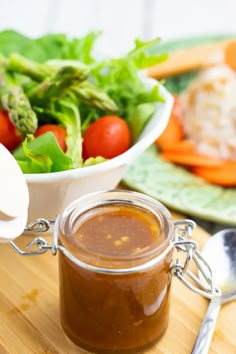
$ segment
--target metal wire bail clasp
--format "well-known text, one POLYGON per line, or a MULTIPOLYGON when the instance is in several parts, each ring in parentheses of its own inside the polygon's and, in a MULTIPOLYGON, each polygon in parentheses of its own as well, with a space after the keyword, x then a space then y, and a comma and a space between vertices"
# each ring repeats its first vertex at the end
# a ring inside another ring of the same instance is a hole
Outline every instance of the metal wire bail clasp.
MULTIPOLYGON (((23 250, 18 247, 14 241, 10 241, 9 243, 11 246, 18 254, 26 256, 36 255, 40 255, 46 253, 49 249, 53 251, 53 246, 48 244, 48 242, 42 237, 36 237, 26 245, 26 249, 29 249, 27 250, 23 250)), ((25 233, 44 233, 48 231, 52 225, 54 225, 55 221, 53 220, 49 220, 41 218, 33 220, 25 229, 25 233)))
POLYGON ((184 257, 183 261, 179 256, 176 260, 171 269, 172 274, 176 276, 186 287, 195 292, 207 298, 211 299, 221 294, 220 290, 214 285, 213 281, 212 272, 210 267, 207 262, 200 253, 197 248, 197 243, 191 239, 193 230, 196 226, 195 222, 186 219, 175 222, 175 237, 174 246, 178 253, 181 252, 182 257, 184 252, 184 257), (191 260, 193 261, 197 268, 199 276, 196 276, 189 268, 191 260), (198 286, 198 287, 194 285, 195 282, 198 286))

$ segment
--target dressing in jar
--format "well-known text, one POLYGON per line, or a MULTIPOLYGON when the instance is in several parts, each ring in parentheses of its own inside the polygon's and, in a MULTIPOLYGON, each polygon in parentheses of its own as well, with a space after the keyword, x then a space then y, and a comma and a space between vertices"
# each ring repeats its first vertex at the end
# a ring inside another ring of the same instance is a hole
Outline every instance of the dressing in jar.
POLYGON ((81 198, 73 203, 66 209, 61 217, 60 226, 59 244, 69 252, 59 252, 60 294, 61 322, 64 330, 68 337, 78 346, 95 353, 133 353, 150 346, 162 337, 168 326, 171 278, 170 270, 173 250, 174 226, 170 213, 163 205, 153 199, 141 194, 133 192, 116 190, 92 194, 81 198))

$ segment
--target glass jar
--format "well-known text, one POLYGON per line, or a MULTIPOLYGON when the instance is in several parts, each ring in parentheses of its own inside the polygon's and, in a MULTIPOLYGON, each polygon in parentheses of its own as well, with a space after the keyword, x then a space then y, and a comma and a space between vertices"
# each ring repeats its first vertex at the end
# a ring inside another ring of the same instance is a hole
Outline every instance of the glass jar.
POLYGON ((209 299, 220 296, 221 292, 214 284, 211 270, 207 262, 198 250, 196 242, 191 239, 195 223, 190 220, 179 220, 174 223, 168 210, 156 200, 143 194, 129 191, 116 190, 93 193, 77 199, 65 209, 62 215, 58 215, 55 221, 40 218, 33 221, 26 227, 25 232, 38 233, 49 232, 53 226, 53 239, 51 245, 41 236, 30 241, 24 251, 11 240, 10 244, 19 255, 41 255, 51 249, 53 255, 59 254, 60 291, 60 307, 62 327, 69 338, 78 346, 94 353, 110 354, 136 353, 156 343, 164 334, 168 326, 171 282, 173 274, 189 289, 209 299), (199 277, 188 268, 192 259, 198 270, 199 277), (174 250, 181 254, 174 260, 174 250))
POLYGON ((151 345, 162 337, 168 326, 171 279, 170 269, 172 261, 174 233, 174 224, 170 214, 164 206, 152 198, 135 192, 115 190, 106 192, 97 193, 81 198, 70 205, 61 216, 60 226, 59 244, 69 252, 70 256, 60 252, 59 257, 60 291, 61 323, 66 334, 78 346, 96 353, 134 353, 151 345))

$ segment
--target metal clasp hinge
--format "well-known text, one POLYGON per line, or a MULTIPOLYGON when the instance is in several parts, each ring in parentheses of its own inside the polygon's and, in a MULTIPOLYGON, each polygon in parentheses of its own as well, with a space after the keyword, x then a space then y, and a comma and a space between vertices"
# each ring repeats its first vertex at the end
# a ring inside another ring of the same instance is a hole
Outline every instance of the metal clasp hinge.
MULTIPOLYGON (((29 250, 22 250, 18 247, 14 241, 10 241, 9 243, 14 250, 19 254, 25 256, 40 255, 46 253, 49 249, 53 250, 54 246, 54 245, 47 244, 49 243, 42 237, 36 237, 26 245, 26 249, 31 249, 29 250)), ((34 220, 29 224, 27 226, 24 232, 27 233, 43 233, 47 232, 50 228, 52 226, 55 224, 55 220, 49 220, 41 218, 39 218, 34 220)))
POLYGON ((198 247, 197 243, 191 239, 193 230, 197 225, 191 220, 186 219, 175 222, 175 237, 174 246, 178 253, 180 252, 184 253, 184 257, 183 261, 180 257, 177 257, 171 268, 171 273, 177 277, 186 287, 200 295, 210 299, 221 295, 221 291, 216 287, 214 283, 211 269, 207 262, 200 253, 197 248, 198 247), (193 261, 198 271, 198 276, 196 275, 189 269, 191 261, 193 261), (193 285, 195 284, 199 286, 193 285))

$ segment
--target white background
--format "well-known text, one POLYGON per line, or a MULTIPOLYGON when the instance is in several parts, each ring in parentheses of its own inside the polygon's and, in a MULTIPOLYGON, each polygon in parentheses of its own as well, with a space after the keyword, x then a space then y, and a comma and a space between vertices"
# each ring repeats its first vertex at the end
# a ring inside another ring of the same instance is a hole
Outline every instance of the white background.
POLYGON ((207 34, 223 32, 236 32, 236 0, 113 0, 0 0, 0 30, 12 28, 33 37, 52 32, 63 32, 73 36, 81 36, 92 30, 101 30, 103 35, 98 44, 101 51, 109 54, 117 55, 130 49, 133 39, 139 37, 145 40, 157 37, 164 39, 172 37, 176 38, 196 34, 207 34))

